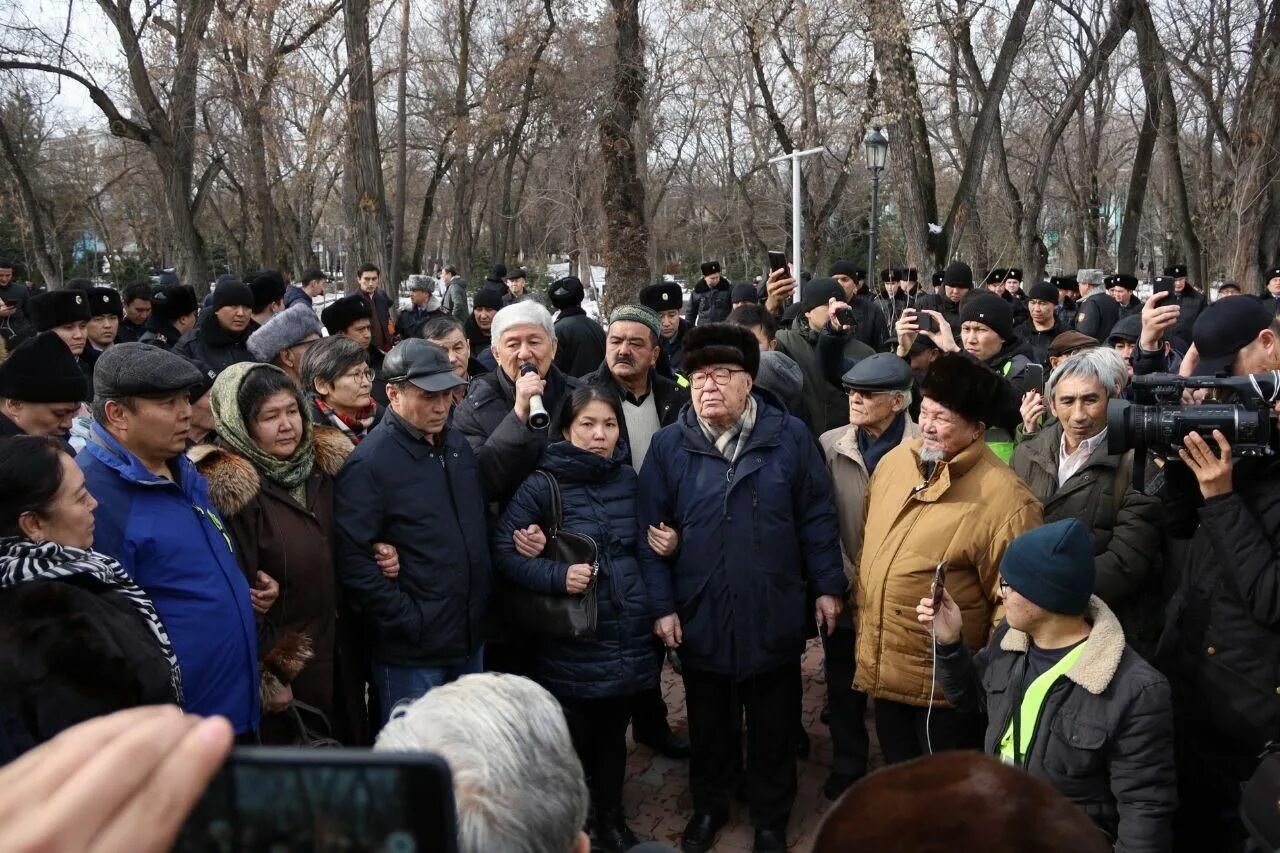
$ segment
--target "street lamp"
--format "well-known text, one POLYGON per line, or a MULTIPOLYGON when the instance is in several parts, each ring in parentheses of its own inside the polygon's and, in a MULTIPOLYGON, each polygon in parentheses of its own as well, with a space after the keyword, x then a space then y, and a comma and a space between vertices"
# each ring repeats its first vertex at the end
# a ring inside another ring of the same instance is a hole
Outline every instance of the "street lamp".
POLYGON ((872 177, 872 193, 869 246, 867 272, 868 280, 873 282, 876 272, 875 258, 879 208, 878 201, 878 193, 880 174, 885 167, 888 155, 889 141, 881 132, 881 127, 874 127, 864 139, 864 147, 867 165, 872 177))

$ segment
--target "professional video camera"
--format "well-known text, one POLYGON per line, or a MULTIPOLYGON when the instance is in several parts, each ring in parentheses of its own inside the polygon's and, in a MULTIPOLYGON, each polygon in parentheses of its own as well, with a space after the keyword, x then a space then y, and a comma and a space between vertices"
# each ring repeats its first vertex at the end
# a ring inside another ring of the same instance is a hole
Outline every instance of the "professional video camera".
POLYGON ((1158 456, 1175 460, 1186 436, 1195 431, 1216 449, 1211 433, 1218 429, 1231 446, 1233 457, 1274 457, 1280 449, 1280 433, 1272 409, 1280 395, 1280 370, 1267 373, 1222 378, 1208 377, 1183 377, 1171 374, 1153 374, 1134 377, 1130 386, 1135 401, 1111 400, 1108 406, 1108 451, 1115 455, 1135 448, 1135 466, 1141 463, 1149 450, 1158 456), (1183 405, 1185 391, 1207 390, 1205 403, 1183 405))

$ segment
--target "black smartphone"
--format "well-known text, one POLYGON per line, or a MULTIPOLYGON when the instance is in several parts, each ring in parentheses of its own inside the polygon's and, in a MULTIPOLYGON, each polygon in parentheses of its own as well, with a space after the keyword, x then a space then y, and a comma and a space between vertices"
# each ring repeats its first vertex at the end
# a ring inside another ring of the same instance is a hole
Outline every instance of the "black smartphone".
POLYGON ((945 588, 945 583, 947 567, 945 562, 940 562, 936 565, 932 589, 932 607, 936 613, 942 601, 943 592, 945 588))
POLYGON ((835 314, 836 319, 843 327, 853 328, 856 324, 856 319, 852 308, 846 307, 836 309, 835 314))
POLYGON ((780 251, 768 250, 768 256, 769 264, 771 273, 788 268, 786 254, 780 251))
POLYGON ((937 333, 939 329, 938 323, 936 318, 922 310, 916 309, 916 321, 920 331, 923 332, 937 333))
POLYGON ((451 775, 446 762, 436 754, 375 752, 365 749, 313 749, 262 747, 235 748, 184 825, 173 850, 183 853, 229 853, 235 851, 387 851, 395 853, 434 851, 456 852, 456 822, 451 775))
POLYGON ((1154 278, 1153 287, 1153 294, 1163 292, 1171 294, 1175 294, 1175 278, 1167 276, 1158 276, 1154 278))
POLYGON ((1042 365, 1032 363, 1025 368, 1022 379, 1022 387, 1024 392, 1031 391, 1035 391, 1043 396, 1045 389, 1045 373, 1042 365))

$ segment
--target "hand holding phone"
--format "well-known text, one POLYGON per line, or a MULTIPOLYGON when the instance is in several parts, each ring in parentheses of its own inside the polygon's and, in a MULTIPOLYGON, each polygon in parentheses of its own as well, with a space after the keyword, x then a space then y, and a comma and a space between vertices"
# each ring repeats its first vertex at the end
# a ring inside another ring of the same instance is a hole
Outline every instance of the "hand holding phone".
POLYGON ((775 250, 768 250, 768 256, 769 264, 771 272, 787 269, 788 265, 787 259, 784 252, 775 250))
POLYGON ((937 319, 930 313, 926 311, 916 311, 916 322, 921 333, 935 333, 939 331, 939 327, 937 319))
POLYGON ((946 561, 941 561, 936 565, 932 589, 932 607, 935 613, 941 604, 945 587, 945 583, 947 567, 946 561))

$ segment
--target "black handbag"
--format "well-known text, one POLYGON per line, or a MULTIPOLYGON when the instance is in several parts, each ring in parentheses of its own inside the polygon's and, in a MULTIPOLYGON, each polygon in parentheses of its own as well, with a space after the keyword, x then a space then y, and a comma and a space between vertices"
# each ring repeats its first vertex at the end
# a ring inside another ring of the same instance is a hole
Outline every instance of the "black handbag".
POLYGON ((589 536, 561 529, 563 506, 558 480, 547 471, 537 470, 545 479, 550 490, 552 518, 546 532, 548 541, 540 557, 559 563, 592 565, 593 569, 592 581, 584 592, 579 594, 546 594, 508 583, 503 599, 505 619, 514 627, 543 636, 565 638, 585 638, 593 636, 597 629, 597 578, 599 567, 597 544, 589 536))

